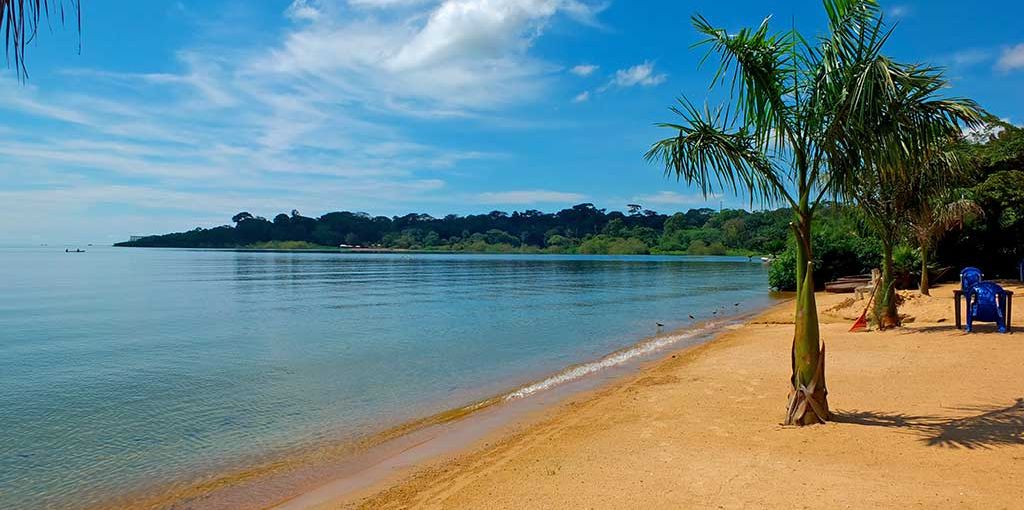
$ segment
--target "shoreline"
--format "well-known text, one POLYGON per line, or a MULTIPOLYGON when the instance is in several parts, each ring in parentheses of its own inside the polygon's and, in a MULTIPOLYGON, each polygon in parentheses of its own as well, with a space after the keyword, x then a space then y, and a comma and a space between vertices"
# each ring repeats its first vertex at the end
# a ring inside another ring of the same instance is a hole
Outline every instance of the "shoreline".
MULTIPOLYGON (((669 350, 631 374, 586 392, 580 392, 518 424, 497 431, 456 452, 400 466, 389 478, 359 491, 339 486, 277 508, 480 508, 624 508, 792 508, 795 489, 826 507, 900 507, 1013 508, 1024 496, 1024 379, 1019 376, 1024 347, 1013 335, 997 335, 988 324, 971 336, 952 328, 952 284, 933 289, 933 297, 919 297, 908 291, 902 311, 911 316, 905 328, 883 332, 848 333, 849 326, 865 304, 843 295, 818 295, 823 338, 828 347, 830 402, 837 418, 829 424, 803 428, 782 427, 789 363, 787 353, 792 333, 792 302, 775 305, 745 323, 695 347, 669 350)), ((1024 286, 1015 283, 1006 286, 1020 293, 1024 286)))
POLYGON ((767 257, 772 255, 755 254, 751 255, 739 254, 709 255, 696 255, 678 251, 624 254, 614 254, 604 253, 586 254, 567 252, 525 251, 474 251, 452 250, 423 250, 388 248, 333 248, 329 247, 289 249, 281 248, 214 247, 182 247, 160 246, 127 246, 116 244, 110 246, 110 248, 150 249, 166 250, 222 251, 250 253, 304 253, 327 254, 366 254, 443 255, 519 255, 542 256, 602 256, 613 257, 636 256, 669 257, 730 258, 746 258, 750 262, 764 263, 761 257, 767 257))
POLYGON ((406 447, 388 448, 388 444, 381 444, 383 451, 371 452, 370 462, 360 462, 360 469, 309 491, 270 507, 274 510, 298 510, 317 507, 340 499, 347 502, 357 495, 384 487, 411 472, 436 462, 446 460, 542 419, 546 414, 572 400, 584 398, 643 372, 651 366, 713 344, 725 331, 741 327, 748 321, 755 320, 779 303, 763 309, 705 323, 690 335, 683 328, 649 338, 593 361, 576 364, 548 377, 488 399, 468 412, 428 427, 442 427, 443 430, 412 429, 407 436, 395 438, 400 443, 411 443, 406 447), (622 355, 638 353, 625 359, 622 355))
MULTIPOLYGON (((724 330, 738 328, 776 306, 776 302, 755 310, 698 323, 648 337, 596 359, 575 364, 554 373, 511 388, 494 396, 394 425, 360 437, 310 446, 289 454, 255 459, 241 469, 218 472, 200 479, 167 485, 155 485, 106 500, 93 508, 155 509, 184 507, 198 509, 277 508, 285 509, 310 507, 305 502, 325 503, 343 493, 352 493, 374 487, 419 464, 463 451, 485 438, 501 434, 503 430, 531 422, 567 400, 617 383, 679 353, 714 343, 724 330)), ((775 298, 787 302, 790 298, 775 298)))

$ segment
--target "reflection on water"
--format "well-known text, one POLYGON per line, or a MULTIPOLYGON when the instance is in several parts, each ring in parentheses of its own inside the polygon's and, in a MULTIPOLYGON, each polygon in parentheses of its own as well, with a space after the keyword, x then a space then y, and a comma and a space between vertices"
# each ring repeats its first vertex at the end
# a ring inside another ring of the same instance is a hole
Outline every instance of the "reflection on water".
POLYGON ((326 440, 347 437, 499 393, 577 363, 601 357, 655 332, 656 321, 671 329, 698 320, 756 309, 769 303, 764 267, 739 259, 636 257, 305 254, 96 248, 70 257, 60 249, 0 249, 0 418, 0 508, 84 505, 149 484, 180 480, 219 470, 251 458, 326 440))

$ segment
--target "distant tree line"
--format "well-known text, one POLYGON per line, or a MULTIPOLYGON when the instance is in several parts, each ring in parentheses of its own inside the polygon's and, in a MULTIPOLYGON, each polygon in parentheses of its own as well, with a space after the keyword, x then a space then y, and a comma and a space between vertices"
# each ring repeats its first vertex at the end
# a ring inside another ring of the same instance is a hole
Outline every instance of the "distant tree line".
MULTIPOLYGON (((606 211, 586 202, 554 213, 529 210, 437 218, 423 213, 389 217, 357 212, 332 212, 316 218, 302 216, 297 209, 269 220, 244 211, 233 216, 231 225, 147 237, 117 246, 156 247, 295 249, 352 247, 411 250, 495 253, 639 254, 738 255, 777 255, 768 277, 771 286, 785 291, 796 288, 795 243, 789 223, 793 220, 792 211, 786 208, 771 211, 717 210, 702 208, 666 215, 630 203, 626 212, 606 211)), ((894 253, 898 287, 913 288, 925 265, 933 273, 955 278, 960 268, 969 265, 979 266, 991 277, 1012 277, 1024 253, 1024 129, 1007 125, 981 142, 959 146, 975 170, 961 186, 948 190, 953 198, 975 202, 982 214, 966 214, 951 228, 947 225, 937 233, 931 257, 923 259, 912 219, 899 231, 900 241, 894 253)), ((882 246, 858 204, 824 203, 817 214, 816 229, 811 239, 817 286, 839 276, 865 273, 880 266, 882 246)))
POLYGON ((453 214, 440 218, 416 213, 393 217, 375 216, 360 212, 332 212, 316 218, 303 216, 297 210, 275 216, 271 221, 244 211, 236 214, 229 225, 147 237, 117 245, 140 247, 244 248, 251 247, 344 247, 482 252, 529 252, 607 254, 683 253, 700 255, 769 254, 784 251, 790 216, 786 210, 753 212, 702 208, 668 215, 631 205, 628 213, 601 209, 588 202, 553 213, 530 210, 512 212, 494 211, 484 214, 462 216, 453 214))

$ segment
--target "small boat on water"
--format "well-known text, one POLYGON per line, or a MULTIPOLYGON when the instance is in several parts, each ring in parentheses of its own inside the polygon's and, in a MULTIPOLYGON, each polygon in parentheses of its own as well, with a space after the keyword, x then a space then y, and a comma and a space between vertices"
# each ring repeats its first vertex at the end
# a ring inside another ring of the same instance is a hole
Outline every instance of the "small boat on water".
POLYGON ((72 250, 68 249, 65 249, 65 253, 84 253, 85 251, 86 250, 78 249, 72 250))

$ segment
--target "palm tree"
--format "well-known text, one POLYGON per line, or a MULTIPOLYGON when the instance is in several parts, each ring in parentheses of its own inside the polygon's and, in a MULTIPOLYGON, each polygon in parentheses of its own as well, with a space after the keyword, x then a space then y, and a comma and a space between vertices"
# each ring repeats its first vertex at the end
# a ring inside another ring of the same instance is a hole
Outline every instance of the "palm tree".
POLYGON ((66 14, 74 16, 79 34, 81 30, 80 0, 68 0, 69 8, 66 13, 64 0, 0 0, 0 31, 4 32, 5 42, 5 52, 10 66, 12 62, 20 79, 27 77, 27 68, 25 64, 26 45, 34 40, 37 34, 41 21, 50 19, 51 15, 57 17, 62 25, 66 22, 66 14))
POLYGON ((897 132, 868 141, 860 139, 880 115, 881 99, 870 92, 886 88, 876 80, 894 80, 908 90, 915 88, 914 76, 905 74, 905 68, 881 57, 881 50, 889 35, 876 0, 822 0, 828 19, 828 32, 811 43, 794 29, 778 33, 769 32, 769 17, 755 29, 746 28, 732 34, 696 15, 691 22, 705 38, 699 44, 710 48, 705 59, 717 55, 721 62, 711 85, 728 84, 733 105, 701 109, 683 97, 672 110, 683 122, 658 124, 677 133, 654 144, 645 157, 664 165, 666 174, 698 186, 705 195, 724 189, 745 193, 766 203, 784 202, 792 208, 794 216, 791 226, 797 242, 797 304, 792 355, 791 395, 785 423, 803 425, 822 422, 830 418, 814 292, 811 240, 813 216, 823 198, 848 198, 866 161, 875 166, 908 159, 904 152, 929 143, 938 135, 906 118, 906 140, 897 132))
MULTIPOLYGON (((938 97, 938 92, 949 87, 939 68, 894 63, 880 55, 866 70, 878 78, 859 82, 855 92, 875 98, 876 107, 860 115, 860 121, 851 127, 850 136, 855 139, 861 154, 868 155, 861 162, 862 170, 855 173, 856 183, 849 188, 879 236, 883 248, 882 277, 875 309, 876 320, 882 329, 900 325, 893 270, 893 252, 902 230, 909 222, 915 209, 919 215, 928 214, 929 202, 939 193, 963 181, 970 171, 956 150, 950 150, 950 144, 962 137, 963 126, 978 127, 990 116, 970 99, 938 97)), ((923 255, 927 257, 927 247, 923 246, 923 255)), ((927 267, 923 267, 927 281, 927 267)))
POLYGON ((919 244, 921 260, 921 273, 919 290, 922 295, 930 295, 930 286, 928 270, 929 259, 935 243, 942 235, 956 228, 961 228, 968 218, 985 216, 983 208, 967 196, 938 190, 923 193, 925 197, 916 202, 911 208, 908 216, 910 229, 919 244))

